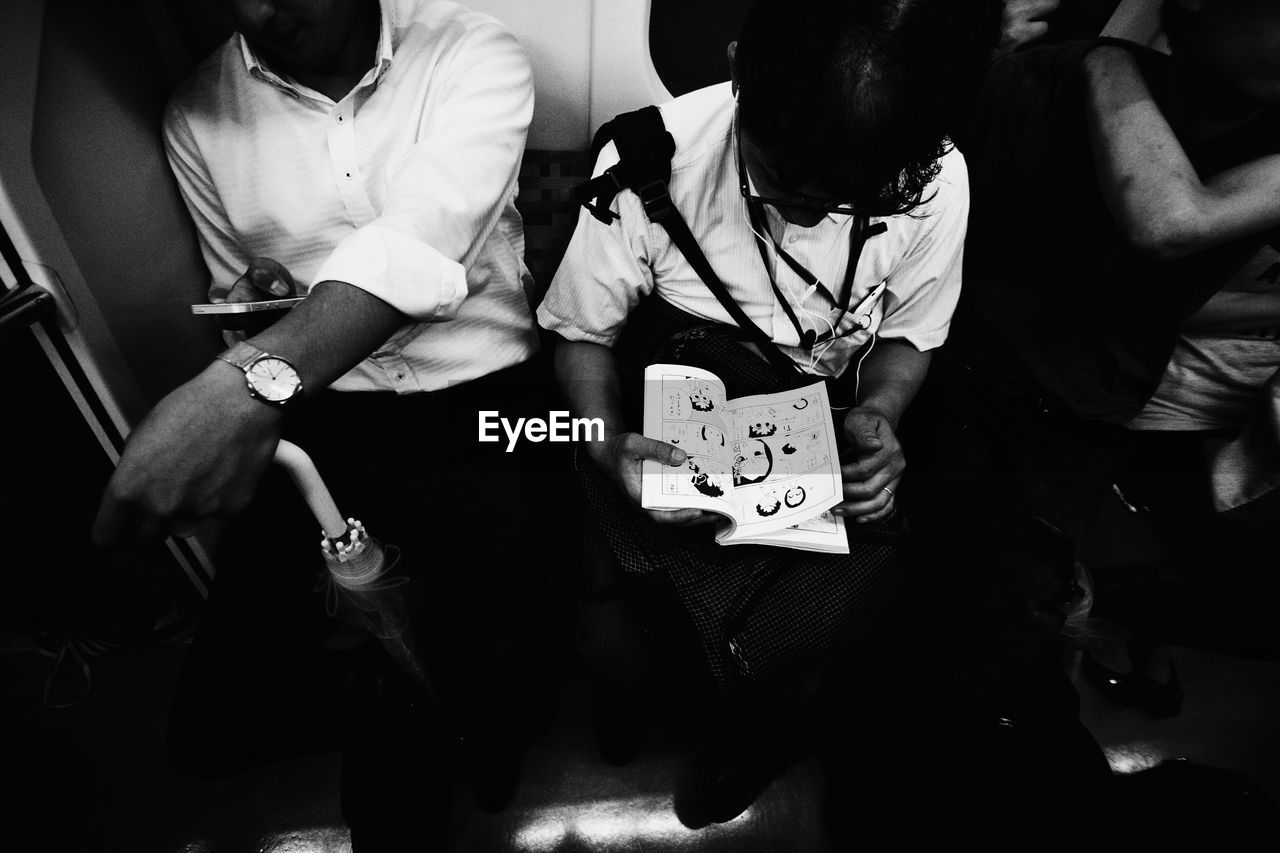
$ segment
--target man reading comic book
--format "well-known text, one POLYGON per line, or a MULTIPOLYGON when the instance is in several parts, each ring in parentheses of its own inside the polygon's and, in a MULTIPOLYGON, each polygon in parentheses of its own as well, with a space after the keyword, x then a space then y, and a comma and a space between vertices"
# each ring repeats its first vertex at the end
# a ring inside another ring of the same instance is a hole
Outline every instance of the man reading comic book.
MULTIPOLYGON (((1000 3, 988 12, 940 0, 879 0, 864 2, 757 0, 729 52, 732 82, 695 91, 661 107, 661 119, 674 139, 669 195, 733 300, 801 372, 856 384, 856 398, 835 425, 845 440, 842 501, 833 510, 854 530, 891 529, 906 462, 896 429, 927 369, 931 351, 944 342, 958 293, 969 196, 964 161, 947 140, 951 111, 989 56, 999 27, 1000 3)), ((752 728, 752 713, 765 714, 826 656, 871 624, 897 585, 895 551, 881 539, 854 534, 849 556, 801 554, 755 545, 719 548, 700 510, 642 511, 639 507, 642 462, 685 465, 685 451, 639 432, 623 413, 642 391, 619 378, 617 349, 624 327, 644 324, 656 312, 697 324, 739 325, 631 190, 612 201, 612 224, 585 212, 538 316, 542 325, 562 338, 556 353, 558 375, 577 415, 604 419, 606 441, 586 446, 580 468, 597 519, 624 574, 668 581, 699 640, 705 665, 723 697, 733 697, 737 734, 752 728)), ((776 772, 778 751, 743 734, 709 761, 696 807, 709 820, 728 820, 741 812, 776 772), (721 772, 746 753, 757 757, 743 773, 721 772)), ((612 143, 598 156, 595 175, 614 165, 620 156, 612 143)))

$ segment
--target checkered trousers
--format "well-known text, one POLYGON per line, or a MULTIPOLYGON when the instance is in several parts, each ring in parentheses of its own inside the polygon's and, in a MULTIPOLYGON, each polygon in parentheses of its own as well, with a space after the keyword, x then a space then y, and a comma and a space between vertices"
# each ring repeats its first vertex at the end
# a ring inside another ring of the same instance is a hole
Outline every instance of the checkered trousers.
POLYGON ((582 451, 577 454, 577 466, 585 495, 619 568, 627 575, 665 575, 692 621, 719 693, 730 699, 766 693, 801 679, 862 634, 886 610, 900 587, 902 572, 898 551, 903 529, 896 515, 881 523, 854 526, 850 555, 835 555, 756 545, 717 545, 707 528, 689 529, 659 525, 632 505, 582 451))

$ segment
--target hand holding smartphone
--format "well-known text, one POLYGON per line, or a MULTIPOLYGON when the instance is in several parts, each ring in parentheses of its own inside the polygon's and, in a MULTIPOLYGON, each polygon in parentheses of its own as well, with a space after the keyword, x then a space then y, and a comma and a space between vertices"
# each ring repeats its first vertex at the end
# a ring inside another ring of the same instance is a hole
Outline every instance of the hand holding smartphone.
POLYGON ((305 297, 291 295, 298 293, 293 277, 285 266, 270 258, 254 258, 246 270, 227 291, 225 302, 192 304, 192 313, 198 315, 213 315, 219 326, 225 330, 245 332, 255 334, 278 320, 288 310, 305 297))

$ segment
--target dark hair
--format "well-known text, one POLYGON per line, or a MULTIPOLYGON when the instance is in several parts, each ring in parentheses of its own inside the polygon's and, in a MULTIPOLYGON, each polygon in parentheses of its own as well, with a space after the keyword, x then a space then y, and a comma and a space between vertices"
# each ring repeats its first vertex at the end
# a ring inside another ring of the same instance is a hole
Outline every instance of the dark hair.
POLYGON ((755 0, 747 13, 738 42, 735 63, 742 127, 767 154, 780 181, 791 187, 813 182, 832 189, 833 197, 867 215, 885 216, 909 212, 923 202, 925 189, 938 174, 958 104, 965 103, 980 82, 998 39, 1002 2, 992 0, 755 0))

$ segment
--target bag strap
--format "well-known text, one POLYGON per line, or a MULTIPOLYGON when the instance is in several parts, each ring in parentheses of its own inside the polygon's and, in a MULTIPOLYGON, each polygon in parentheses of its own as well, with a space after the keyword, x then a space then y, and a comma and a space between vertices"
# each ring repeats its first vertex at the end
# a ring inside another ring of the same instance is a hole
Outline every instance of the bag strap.
POLYGON ((650 106, 620 116, 602 126, 593 140, 591 148, 593 160, 611 138, 618 150, 619 162, 596 178, 575 188, 575 198, 598 219, 609 225, 620 216, 608 209, 619 191, 629 188, 639 196, 649 220, 660 225, 729 315, 774 367, 798 379, 802 375, 797 366, 745 312, 732 297, 714 270, 670 196, 668 186, 676 143, 664 126, 659 108, 650 106))

